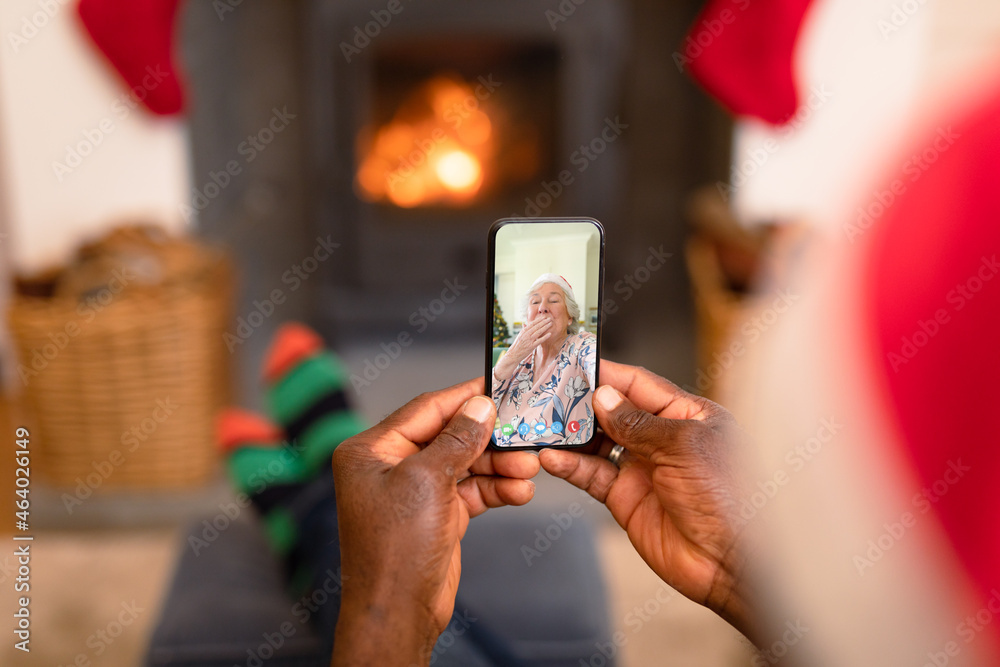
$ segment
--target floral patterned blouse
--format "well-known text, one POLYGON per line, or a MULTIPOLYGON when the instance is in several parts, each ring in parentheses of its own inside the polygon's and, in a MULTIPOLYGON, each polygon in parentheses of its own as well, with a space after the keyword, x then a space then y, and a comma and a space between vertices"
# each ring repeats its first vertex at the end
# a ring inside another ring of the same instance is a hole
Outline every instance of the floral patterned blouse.
POLYGON ((551 376, 541 380, 535 390, 534 354, 530 355, 517 366, 511 378, 501 383, 493 378, 492 397, 499 408, 494 435, 497 446, 505 447, 580 444, 591 440, 594 427, 592 396, 595 389, 596 338, 593 333, 581 331, 566 338, 556 359, 551 376))

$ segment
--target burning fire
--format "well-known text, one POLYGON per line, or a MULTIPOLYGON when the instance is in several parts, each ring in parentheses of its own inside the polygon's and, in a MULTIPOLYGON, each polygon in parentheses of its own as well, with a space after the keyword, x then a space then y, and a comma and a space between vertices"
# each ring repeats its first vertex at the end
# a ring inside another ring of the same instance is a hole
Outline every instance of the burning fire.
POLYGON ((357 174, 357 184, 360 195, 370 201, 386 201, 405 208, 431 204, 465 204, 483 188, 487 167, 495 157, 493 123, 482 109, 471 87, 461 80, 447 76, 437 76, 419 87, 401 105, 391 121, 372 132, 363 133, 359 153, 362 157, 357 174))

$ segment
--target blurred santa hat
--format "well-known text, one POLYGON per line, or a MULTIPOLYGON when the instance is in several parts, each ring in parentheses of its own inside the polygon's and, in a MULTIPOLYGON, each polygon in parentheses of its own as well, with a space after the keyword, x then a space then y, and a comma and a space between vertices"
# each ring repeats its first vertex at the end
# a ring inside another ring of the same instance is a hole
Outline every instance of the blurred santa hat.
POLYGON ((800 632, 773 635, 781 645, 765 647, 774 658, 787 652, 792 665, 1000 665, 1000 532, 995 528, 1000 511, 1000 383, 1000 352, 997 348, 1000 313, 1000 80, 973 110, 947 116, 915 140, 910 152, 931 146, 944 126, 957 138, 914 185, 902 174, 888 174, 885 183, 904 182, 893 203, 860 235, 828 237, 798 255, 794 282, 783 286, 794 302, 740 360, 744 391, 733 402, 752 395, 752 405, 738 415, 752 433, 759 448, 747 464, 754 493, 740 514, 765 553, 761 587, 772 595, 769 617, 777 631, 791 622, 800 632))

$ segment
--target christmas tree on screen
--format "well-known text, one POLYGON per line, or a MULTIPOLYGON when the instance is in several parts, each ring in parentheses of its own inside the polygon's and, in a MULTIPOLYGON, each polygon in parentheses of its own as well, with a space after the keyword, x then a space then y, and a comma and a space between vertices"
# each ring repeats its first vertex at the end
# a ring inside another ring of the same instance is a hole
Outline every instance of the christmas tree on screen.
POLYGON ((498 347, 507 346, 510 335, 508 326, 503 316, 496 296, 494 294, 493 321, 492 327, 493 335, 493 346, 498 347))

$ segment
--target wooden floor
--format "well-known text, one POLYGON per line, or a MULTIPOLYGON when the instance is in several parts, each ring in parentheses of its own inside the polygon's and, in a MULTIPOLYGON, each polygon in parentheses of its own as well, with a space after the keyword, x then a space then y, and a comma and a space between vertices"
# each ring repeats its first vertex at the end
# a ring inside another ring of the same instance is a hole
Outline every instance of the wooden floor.
MULTIPOLYGON (((179 535, 175 530, 162 529, 153 531, 78 532, 38 531, 32 544, 31 577, 31 651, 27 654, 13 648, 9 633, 0 647, 0 664, 12 667, 61 667, 80 666, 138 667, 157 616, 166 585, 179 551, 179 535)), ((0 616, 11 619, 15 603, 9 557, 6 552, 0 559, 0 616)))

